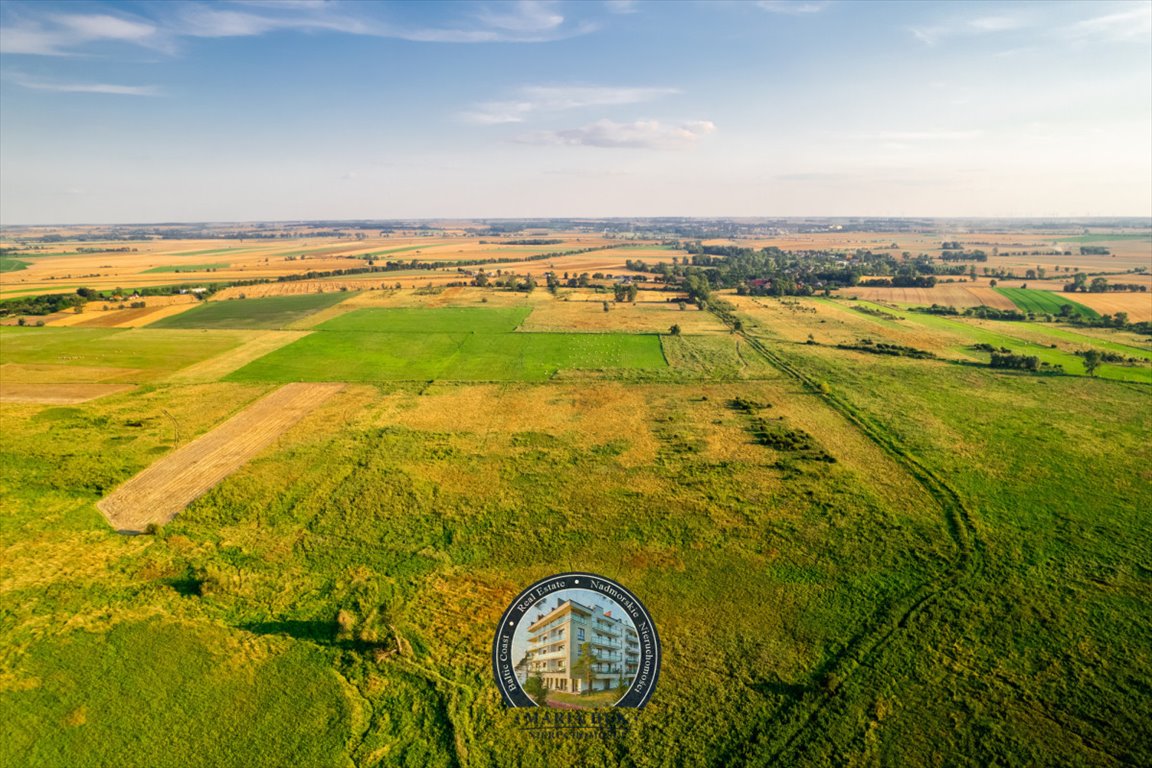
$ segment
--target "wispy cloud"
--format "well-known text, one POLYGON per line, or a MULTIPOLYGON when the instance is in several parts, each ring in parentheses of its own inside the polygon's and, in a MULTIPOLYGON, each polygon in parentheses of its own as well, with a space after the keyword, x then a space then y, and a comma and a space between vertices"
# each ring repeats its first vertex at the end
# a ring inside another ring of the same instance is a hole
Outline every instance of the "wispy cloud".
POLYGON ((420 42, 458 43, 543 42, 563 39, 592 32, 597 26, 589 21, 571 20, 560 12, 560 6, 549 0, 519 0, 482 6, 460 5, 463 11, 440 26, 411 26, 385 21, 378 7, 368 3, 306 0, 235 0, 229 4, 196 2, 158 5, 155 19, 143 19, 126 15, 39 13, 34 5, 19 6, 17 11, 7 13, 0 29, 0 53, 63 56, 87 54, 94 43, 115 42, 171 51, 180 38, 217 38, 259 36, 280 31, 323 32, 402 39, 420 42))
POLYGON ((1108 41, 1147 40, 1152 32, 1152 4, 1144 2, 1127 10, 1109 13, 1082 20, 1065 27, 1061 31, 1064 36, 1076 39, 1096 39, 1108 41))
POLYGON ((803 15, 819 13, 829 7, 830 3, 825 0, 758 0, 757 6, 772 13, 787 15, 803 15))
POLYGON ((635 0, 604 0, 604 4, 610 13, 617 14, 632 14, 639 12, 639 3, 635 0))
POLYGON ((154 97, 163 95, 162 91, 156 86, 143 86, 101 83, 62 82, 42 80, 29 77, 20 73, 5 72, 3 76, 5 80, 27 89, 68 93, 82 93, 154 97))
POLYGON ((1011 13, 952 18, 933 24, 909 27, 908 31, 925 45, 935 45, 947 40, 1026 31, 1043 40, 1116 42, 1148 40, 1152 32, 1152 3, 1141 2, 1122 9, 1075 21, 1055 23, 1033 13, 1028 9, 1011 13))
POLYGON ((103 42, 122 42, 151 47, 163 47, 165 37, 157 26, 145 20, 104 14, 52 14, 37 19, 17 18, 0 26, 0 53, 60 56, 73 55, 86 45, 103 42))
POLYGON ((535 113, 545 113, 592 107, 616 106, 640 103, 679 93, 679 89, 662 87, 561 86, 526 86, 516 91, 516 98, 509 100, 484 102, 460 114, 461 120, 482 125, 491 125, 522 122, 535 113))
POLYGON ((520 141, 526 143, 565 146, 583 146, 603 148, 632 148, 662 150, 681 150, 695 147, 701 138, 715 131, 715 125, 710 121, 694 121, 670 125, 653 120, 622 123, 609 120, 600 120, 584 127, 555 131, 541 131, 521 137, 520 141))
POLYGON ((935 24, 924 26, 909 27, 909 33, 926 45, 934 45, 946 39, 971 37, 1010 32, 1036 26, 1037 20, 1028 14, 1016 13, 1018 14, 999 14, 960 18, 954 18, 935 24))

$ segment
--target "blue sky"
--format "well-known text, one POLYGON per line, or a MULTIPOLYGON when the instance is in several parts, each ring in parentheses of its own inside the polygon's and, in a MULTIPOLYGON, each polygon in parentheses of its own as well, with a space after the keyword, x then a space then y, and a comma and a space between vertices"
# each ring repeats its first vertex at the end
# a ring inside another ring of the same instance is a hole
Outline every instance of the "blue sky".
POLYGON ((346 218, 594 216, 765 216, 820 215, 957 216, 1152 215, 1152 2, 983 3, 774 1, 377 3, 361 2, 5 2, 0 5, 0 224, 346 218))

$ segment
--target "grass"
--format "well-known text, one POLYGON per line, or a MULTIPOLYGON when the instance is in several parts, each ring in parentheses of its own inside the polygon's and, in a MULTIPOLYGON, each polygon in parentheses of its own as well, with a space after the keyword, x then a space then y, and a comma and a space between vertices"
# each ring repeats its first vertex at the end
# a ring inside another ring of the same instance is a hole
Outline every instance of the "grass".
POLYGON ((659 368, 666 366, 658 335, 611 334, 513 333, 531 310, 525 307, 507 308, 363 309, 350 312, 318 325, 316 332, 276 351, 231 374, 232 381, 428 381, 547 380, 560 369, 659 368))
MULTIPOLYGON (((1036 376, 944 362, 858 356, 802 339, 841 321, 876 334, 906 329, 961 347, 983 328, 935 317, 888 322, 850 311, 792 312, 746 302, 740 316, 756 334, 664 337, 670 368, 635 370, 638 375, 692 374, 688 379, 351 385, 153 536, 123 538, 108 531, 93 503, 175 445, 203 433, 268 390, 266 384, 238 382, 153 386, 71 407, 0 404, 0 533, 5 597, 0 616, 0 764, 11 765, 678 765, 1107 765, 1152 763, 1152 643, 1147 472, 1152 414, 1148 387, 1078 376, 1036 376), (626 733, 603 739, 529 739, 499 702, 489 668, 493 621, 526 583, 570 567, 611 575, 637 593, 654 617, 666 655, 655 696, 626 733), (755 442, 763 424, 803 439, 837 459, 755 442), (353 633, 339 632, 339 610, 357 619, 353 633), (971 515, 965 526, 948 513, 959 505, 971 515)), ((408 358, 470 359, 489 369, 507 341, 564 335, 514 332, 515 316, 477 320, 493 332, 453 332, 450 315, 434 317, 434 332, 396 332, 406 315, 344 315, 356 330, 317 330, 307 338, 349 345, 330 365, 379 358, 403 343, 408 358), (450 349, 480 343, 464 357, 450 349)), ((54 355, 20 339, 52 329, 4 329, 2 359, 54 355)), ((67 355, 109 337, 77 335, 67 355)), ((228 332, 170 332, 171 338, 215 338, 228 332)))
POLYGON ((177 315, 161 319, 152 324, 150 328, 181 329, 213 329, 224 328, 247 329, 281 329, 307 316, 338 303, 354 294, 342 292, 329 292, 276 297, 211 301, 177 315))
POLYGON ((31 263, 9 256, 0 256, 0 273, 18 271, 26 269, 31 263))
POLYGON ((185 265, 169 265, 154 267, 143 271, 139 274, 166 273, 197 272, 205 272, 211 270, 226 269, 231 265, 227 263, 207 263, 209 264, 185 265))
POLYGON ((530 307, 510 307, 506 308, 466 308, 362 309, 350 312, 321 324, 316 329, 326 331, 393 333, 478 333, 483 334, 506 333, 514 331, 532 311, 530 307))
POLYGON ((230 374, 228 381, 430 381, 436 379, 451 381, 544 381, 563 368, 658 368, 666 365, 658 336, 623 334, 489 334, 320 332, 306 336, 230 374))
POLYGON ((3 349, 3 363, 22 365, 125 369, 106 381, 148 381, 238 347, 245 340, 242 334, 220 331, 200 333, 178 330, 91 328, 22 328, 9 326, 0 328, 0 345, 3 349))
POLYGON ((41 644, 25 659, 27 673, 51 680, 51 685, 0 693, 0 705, 6 713, 0 724, 3 753, 27 765, 96 765, 155 767, 193 765, 250 766, 254 757, 234 748, 237 742, 258 743, 261 765, 339 765, 350 726, 350 708, 335 673, 312 674, 321 658, 305 644, 274 651, 265 658, 247 658, 226 630, 205 625, 183 626, 176 622, 137 621, 120 624, 102 633, 81 633, 41 644), (228 702, 228 717, 220 717, 220 702, 228 702), (47 731, 56 734, 54 739, 36 738, 47 731))
POLYGON ((996 288, 995 290, 1009 299, 1022 311, 1043 314, 1059 315, 1062 307, 1066 305, 1071 306, 1074 312, 1086 317, 1095 319, 1101 317, 1096 311, 1067 297, 1067 294, 1050 291, 1015 288, 996 288))

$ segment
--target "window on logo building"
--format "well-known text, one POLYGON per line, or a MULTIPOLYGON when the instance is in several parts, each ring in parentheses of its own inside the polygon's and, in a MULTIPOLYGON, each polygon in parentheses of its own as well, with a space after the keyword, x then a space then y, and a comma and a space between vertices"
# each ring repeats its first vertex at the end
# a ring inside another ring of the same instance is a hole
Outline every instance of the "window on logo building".
POLYGON ((585 632, 583 628, 577 628, 578 638, 579 641, 585 641, 585 632))

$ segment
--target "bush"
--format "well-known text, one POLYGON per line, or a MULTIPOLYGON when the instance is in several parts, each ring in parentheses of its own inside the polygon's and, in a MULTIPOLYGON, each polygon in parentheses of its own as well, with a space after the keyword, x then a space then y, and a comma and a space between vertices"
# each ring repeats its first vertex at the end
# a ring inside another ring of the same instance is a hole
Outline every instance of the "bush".
POLYGON ((548 696, 549 690, 544 683, 542 676, 538 674, 530 677, 526 680, 523 687, 526 693, 540 706, 545 706, 548 696))

